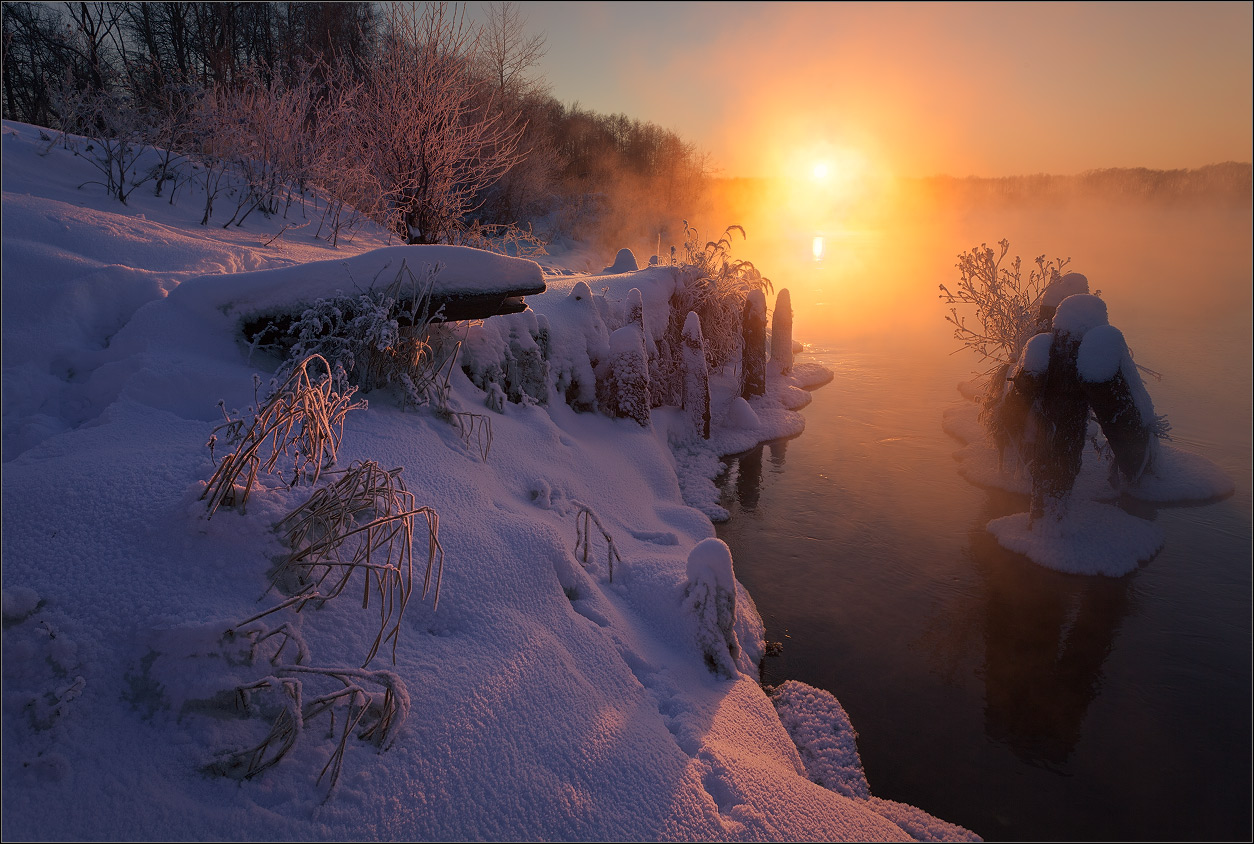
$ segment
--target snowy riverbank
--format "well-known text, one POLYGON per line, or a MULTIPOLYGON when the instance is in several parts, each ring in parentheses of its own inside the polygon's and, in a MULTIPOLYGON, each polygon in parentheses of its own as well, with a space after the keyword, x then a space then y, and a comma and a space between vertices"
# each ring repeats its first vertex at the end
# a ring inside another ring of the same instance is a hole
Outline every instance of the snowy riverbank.
MULTIPOLYGON (((767 395, 748 408, 732 400, 728 378, 714 378, 712 447, 671 447, 679 411, 655 409, 650 427, 550 404, 506 403, 501 414, 484 409, 486 394, 455 368, 450 405, 492 417, 492 442, 487 457, 431 411, 406 409, 383 389, 346 415, 336 469, 367 459, 396 469, 418 504, 437 511, 444 558, 439 604, 415 592, 386 647, 360 671, 380 624, 378 596, 363 610, 360 573, 337 602, 245 620, 282 602, 268 575, 286 550, 272 526, 312 493, 264 476, 246 504, 209 515, 201 495, 215 468, 205 443, 227 410, 255 403, 254 373, 269 377, 236 336, 228 272, 269 271, 352 256, 386 244, 376 232, 334 251, 302 229, 274 239, 285 222, 250 218, 246 228, 201 227, 193 184, 172 204, 143 188, 124 207, 90 184, 95 170, 27 125, 5 123, 3 138, 3 334, 4 836, 13 839, 275 839, 956 840, 972 835, 919 809, 871 797, 843 711, 831 695, 788 683, 772 701, 757 682, 763 628, 747 592, 729 580, 712 538, 717 457, 804 427, 797 410, 824 374, 811 366, 769 382, 767 395), (292 747, 277 764, 246 780, 227 763, 268 738, 292 747), (604 536, 594 529, 586 565, 574 550, 583 511, 594 513, 619 552, 611 582, 604 536), (735 596, 734 620, 709 620, 719 589, 735 596), (725 647, 731 671, 710 669, 710 647, 725 647)), ((563 303, 581 280, 612 304, 639 288, 649 309, 663 298, 669 268, 587 278, 561 272, 559 257, 546 260, 548 291, 527 301, 563 337, 563 303)), ((280 273, 260 272, 253 280, 264 286, 280 273)))

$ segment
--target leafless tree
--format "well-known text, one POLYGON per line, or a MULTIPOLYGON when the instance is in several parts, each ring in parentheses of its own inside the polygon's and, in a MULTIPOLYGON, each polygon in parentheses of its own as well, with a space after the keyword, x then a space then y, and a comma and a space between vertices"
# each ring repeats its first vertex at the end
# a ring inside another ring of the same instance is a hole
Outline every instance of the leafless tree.
POLYGON ((517 161, 521 128, 492 104, 481 100, 482 83, 475 72, 479 46, 478 33, 465 19, 465 12, 437 2, 419 10, 398 4, 388 7, 380 47, 367 72, 359 113, 364 116, 361 127, 371 162, 379 176, 388 208, 386 223, 408 243, 447 242, 482 201, 481 194, 517 161))

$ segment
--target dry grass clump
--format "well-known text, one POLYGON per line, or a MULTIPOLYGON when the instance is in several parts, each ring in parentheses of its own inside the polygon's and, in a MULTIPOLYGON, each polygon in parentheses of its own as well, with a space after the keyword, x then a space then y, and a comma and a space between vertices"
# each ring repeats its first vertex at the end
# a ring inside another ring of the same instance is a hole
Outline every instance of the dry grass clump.
POLYGON ((356 388, 349 387, 342 392, 333 391, 329 364, 321 355, 315 354, 305 358, 293 368, 281 385, 253 415, 246 428, 244 418, 233 418, 223 410, 226 421, 213 431, 208 444, 212 456, 220 431, 228 443, 235 443, 235 450, 224 457, 200 497, 207 500, 210 519, 220 506, 244 505, 255 484, 259 471, 273 474, 282 458, 291 460, 291 486, 305 477, 315 483, 324 469, 334 464, 343 433, 344 418, 349 410, 365 407, 364 403, 351 401, 356 388), (310 373, 310 363, 319 362, 327 373, 319 377, 310 373))
POLYGON ((591 528, 594 524, 600 532, 607 546, 607 562, 610 582, 613 582, 614 561, 622 562, 620 555, 611 536, 591 509, 580 502, 572 501, 578 508, 575 518, 577 531, 575 549, 575 553, 586 567, 590 550, 591 528))
POLYGON ((393 661, 402 617, 413 590, 413 541, 415 516, 426 518, 428 549, 422 596, 426 597, 434 579, 435 603, 438 607, 444 553, 438 537, 439 516, 431 507, 417 507, 413 496, 400 480, 400 469, 384 470, 372 460, 355 463, 330 485, 321 488, 276 525, 291 551, 279 564, 273 576, 275 585, 295 593, 289 600, 269 612, 294 604, 298 611, 311 601, 322 604, 342 594, 356 571, 364 574, 362 606, 367 609, 373 596, 377 596, 380 628, 363 665, 368 665, 385 642, 392 641, 393 661))
POLYGON ((682 320, 690 311, 698 314, 706 344, 707 363, 711 371, 719 370, 733 359, 741 347, 741 314, 746 295, 752 290, 771 291, 772 283, 749 261, 732 257, 732 232, 738 231, 743 239, 746 235, 742 226, 729 225, 717 241, 702 242, 697 230, 684 221, 685 234, 684 255, 680 258, 672 248, 672 262, 679 265, 682 283, 678 286, 672 306, 682 320))

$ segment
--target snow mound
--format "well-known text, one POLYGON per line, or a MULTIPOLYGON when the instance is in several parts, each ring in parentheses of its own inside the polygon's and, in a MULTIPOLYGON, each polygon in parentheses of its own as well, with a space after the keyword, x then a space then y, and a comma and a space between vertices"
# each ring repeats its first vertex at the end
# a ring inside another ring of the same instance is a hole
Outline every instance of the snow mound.
POLYGON ((1076 294, 1068 297, 1061 302, 1053 319, 1053 329, 1077 338, 1083 337, 1090 328, 1108 324, 1107 304, 1097 296, 1086 294, 1076 294))
POLYGON ((1121 331, 1113 326, 1101 325, 1094 327, 1087 332, 1078 350, 1076 360, 1078 373, 1081 379, 1087 382, 1097 384, 1105 383, 1113 378, 1124 363, 1124 359, 1128 354, 1126 342, 1121 331))
POLYGON ((624 247, 619 250, 612 265, 604 268, 601 274, 620 274, 630 272, 635 272, 640 269, 634 254, 631 249, 624 247))
POLYGON ((790 679, 771 691, 771 699, 787 732, 797 746, 809 777, 819 785, 854 799, 865 799, 871 796, 870 790, 856 745, 857 734, 844 709, 831 693, 790 679))
POLYGON ((730 427, 745 429, 756 429, 761 425, 760 420, 747 400, 738 396, 732 400, 726 419, 726 424, 730 427))
POLYGON ((1041 519, 1031 526, 1027 512, 991 520, 986 527, 1003 548, 1025 555, 1035 563, 1061 572, 1118 577, 1135 570, 1139 564, 1152 558, 1164 546, 1165 538, 1160 528, 1110 505, 1073 499, 1061 520, 1041 519))
POLYGON ((1050 307, 1057 308, 1062 301, 1073 295, 1089 294, 1090 290, 1087 277, 1079 272, 1070 272, 1060 277, 1049 285, 1042 296, 1040 304, 1043 307, 1050 307))
POLYGON ((1180 449, 1165 442, 1159 442, 1151 465, 1137 482, 1125 488, 1126 493, 1139 500, 1158 503, 1175 504, 1212 501, 1232 495, 1235 488, 1233 481, 1222 469, 1204 457, 1180 449))

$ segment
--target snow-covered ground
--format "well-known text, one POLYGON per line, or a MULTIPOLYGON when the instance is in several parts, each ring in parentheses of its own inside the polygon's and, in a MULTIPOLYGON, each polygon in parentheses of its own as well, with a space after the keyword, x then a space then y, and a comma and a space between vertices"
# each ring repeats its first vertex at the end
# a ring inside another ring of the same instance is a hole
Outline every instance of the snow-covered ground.
MULTIPOLYGON (((346 415, 335 470, 368 459, 398 473, 417 505, 437 512, 444 565, 438 604, 418 586, 402 615, 390 614, 359 571, 337 599, 296 612, 270 577, 287 550, 273 526, 315 491, 262 473, 244 508, 223 506, 211 516, 201 496, 216 467, 206 443, 226 410, 253 406, 272 374, 237 334, 242 311, 302 296, 299 265, 342 261, 346 294, 401 255, 422 263, 421 249, 364 254, 389 244, 382 232, 363 230, 336 250, 302 230, 253 214, 243 228, 199 225, 203 199, 187 184, 173 204, 144 186, 124 205, 105 196, 93 167, 28 126, 5 122, 3 130, 3 830, 6 839, 971 840, 974 835, 916 808, 871 797, 847 717, 832 695, 791 682, 769 697, 757 680, 763 630, 751 598, 733 578, 734 560, 714 535, 716 457, 803 428, 798 410, 827 373, 801 360, 792 377, 771 376, 767 396, 748 404, 734 397, 728 375, 713 378, 713 436, 708 447, 685 440, 680 410, 655 409, 649 426, 528 400, 487 411, 489 396, 455 368, 449 407, 490 416, 493 436, 488 454, 428 409, 407 408, 385 389, 346 415), (364 667, 373 639, 386 627, 396 636, 364 667)), ((663 306, 673 276, 667 267, 579 276, 558 257, 543 258, 548 288, 523 315, 488 320, 466 344, 483 352, 500 320, 546 320, 559 357, 584 340, 573 296, 591 290, 609 314, 639 289, 648 314, 663 306)), ((336 262, 306 273, 323 293, 336 286, 336 262)), ((428 545, 420 518, 416 579, 428 545)))

